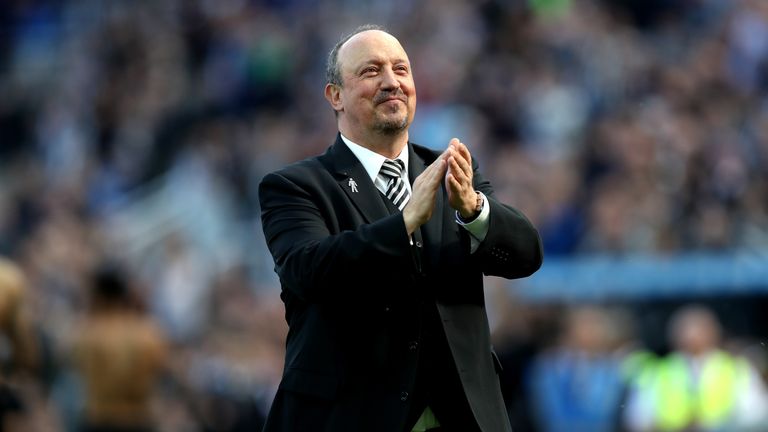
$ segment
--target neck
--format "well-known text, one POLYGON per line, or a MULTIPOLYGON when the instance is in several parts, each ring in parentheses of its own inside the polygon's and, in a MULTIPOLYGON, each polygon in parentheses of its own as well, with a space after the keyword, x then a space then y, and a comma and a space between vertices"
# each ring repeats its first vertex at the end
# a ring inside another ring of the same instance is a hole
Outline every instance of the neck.
POLYGON ((407 144, 408 140, 408 133, 407 129, 394 134, 383 134, 374 132, 366 133, 355 133, 340 126, 340 132, 350 140, 366 148, 387 158, 392 159, 396 158, 407 144))

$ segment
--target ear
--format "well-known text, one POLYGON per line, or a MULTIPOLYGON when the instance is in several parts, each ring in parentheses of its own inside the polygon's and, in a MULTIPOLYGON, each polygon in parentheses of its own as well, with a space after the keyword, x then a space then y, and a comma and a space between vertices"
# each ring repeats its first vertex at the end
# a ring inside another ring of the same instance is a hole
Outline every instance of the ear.
POLYGON ((343 105, 341 99, 341 89, 338 85, 330 83, 326 83, 324 94, 329 103, 335 111, 339 112, 343 111, 343 105))

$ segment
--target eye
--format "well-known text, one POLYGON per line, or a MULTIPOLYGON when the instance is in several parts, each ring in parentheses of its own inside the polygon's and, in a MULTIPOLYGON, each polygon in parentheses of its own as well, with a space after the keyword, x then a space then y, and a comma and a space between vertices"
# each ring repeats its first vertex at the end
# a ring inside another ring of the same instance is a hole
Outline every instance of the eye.
POLYGON ((361 75, 364 75, 371 76, 376 74, 378 70, 375 66, 370 66, 365 68, 361 71, 361 75))
POLYGON ((402 72, 407 73, 408 71, 408 67, 405 65, 398 65, 393 69, 398 72, 402 72))

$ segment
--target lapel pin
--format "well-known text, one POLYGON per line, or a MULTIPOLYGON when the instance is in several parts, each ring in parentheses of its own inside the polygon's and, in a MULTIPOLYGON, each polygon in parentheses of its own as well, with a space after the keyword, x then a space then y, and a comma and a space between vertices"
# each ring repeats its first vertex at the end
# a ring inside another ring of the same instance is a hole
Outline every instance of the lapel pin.
POLYGON ((357 187, 357 183, 351 178, 350 177, 348 184, 349 187, 351 188, 352 192, 357 193, 358 191, 357 187))

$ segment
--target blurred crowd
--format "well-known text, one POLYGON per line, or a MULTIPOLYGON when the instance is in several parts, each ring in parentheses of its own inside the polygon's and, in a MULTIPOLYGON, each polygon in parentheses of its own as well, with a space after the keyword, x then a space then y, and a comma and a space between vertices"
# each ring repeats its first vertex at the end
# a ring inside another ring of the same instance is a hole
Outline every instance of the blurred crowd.
MULTIPOLYGON (((348 0, 4 0, 0 10, 0 254, 11 260, 0 267, 0 359, 3 365, 0 407, 8 430, 97 430, 234 431, 257 430, 281 373, 285 328, 276 277, 260 229, 257 186, 265 172, 324 150, 335 139, 335 121, 322 95, 326 53, 341 35, 367 21, 385 25, 401 40, 413 64, 419 102, 411 140, 440 149, 455 135, 467 143, 501 199, 523 210, 541 231, 546 256, 764 249, 768 243, 768 2, 761 0, 436 0, 387 2, 348 0)), ((502 286, 488 293, 499 298, 494 325, 498 351, 507 364, 505 390, 517 431, 547 431, 759 429, 764 405, 764 350, 722 343, 717 318, 704 308, 686 309, 670 323, 670 338, 660 353, 644 350, 631 323, 638 317, 621 308, 519 305, 502 286), (677 392, 657 382, 680 382, 692 389, 710 357, 733 381, 711 383, 723 397, 693 401, 695 391, 677 392), (688 320, 711 329, 704 348, 691 349, 684 342, 688 320), (671 419, 658 406, 681 406, 687 414, 671 419), (725 422, 748 406, 745 425, 725 422), (730 385, 752 399, 728 398, 730 385)))

